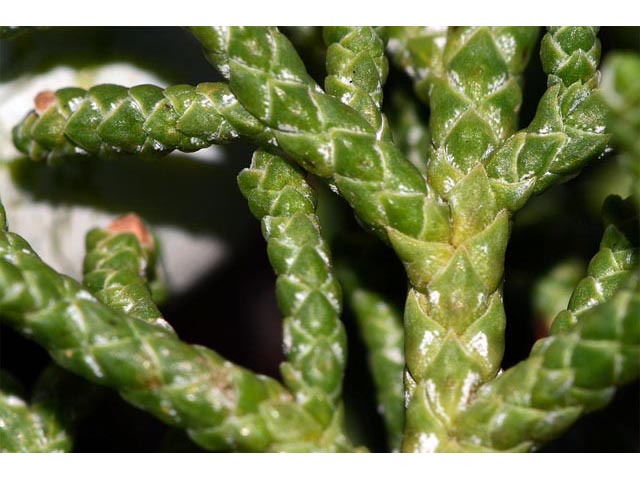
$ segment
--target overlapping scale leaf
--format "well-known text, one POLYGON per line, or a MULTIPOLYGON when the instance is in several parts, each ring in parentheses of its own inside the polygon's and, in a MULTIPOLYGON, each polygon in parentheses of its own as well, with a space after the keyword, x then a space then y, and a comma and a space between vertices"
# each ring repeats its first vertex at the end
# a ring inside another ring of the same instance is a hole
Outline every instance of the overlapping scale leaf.
MULTIPOLYGON (((154 243, 147 244, 143 247, 141 241, 132 233, 116 233, 112 231, 95 229, 87 234, 87 253, 85 257, 83 282, 88 290, 107 305, 123 313, 127 313, 140 320, 165 327, 171 332, 171 327, 165 322, 151 298, 148 283, 155 281, 156 269, 156 256, 154 243)), ((56 366, 48 366, 35 387, 34 402, 30 407, 23 403, 19 405, 27 420, 31 419, 34 426, 30 427, 28 422, 11 426, 7 430, 12 440, 3 442, 8 448, 31 452, 47 450, 70 450, 73 442, 73 426, 83 416, 91 410, 102 395, 102 389, 56 366), (18 446, 14 441, 38 440, 50 443, 39 445, 34 443, 18 446), (54 432, 56 439, 49 438, 54 432), (30 431, 37 427, 38 431, 30 431)), ((136 228, 144 228, 137 217, 124 216, 124 222, 134 232, 136 228)), ((0 414, 2 422, 13 422, 15 413, 7 412, 0 414)), ((95 335, 96 341, 105 342, 105 338, 95 335)), ((115 221, 111 228, 116 229, 122 227, 115 221)), ((137 235, 150 235, 144 230, 137 235)))
POLYGON ((84 261, 83 285, 104 303, 117 310, 149 323, 158 325, 171 330, 153 301, 149 284, 155 281, 157 276, 157 250, 150 234, 144 231, 149 237, 144 246, 134 232, 133 227, 145 228, 136 216, 124 216, 122 221, 132 224, 130 231, 117 232, 106 229, 94 229, 86 235, 86 253, 84 261))
POLYGON ((105 84, 96 86, 86 91, 78 88, 65 88, 58 90, 48 103, 29 113, 25 119, 13 129, 14 142, 19 150, 36 160, 51 159, 73 154, 109 155, 123 152, 153 157, 165 155, 175 149, 190 152, 206 147, 214 143, 226 143, 239 135, 225 117, 233 118, 233 97, 224 84, 203 84, 196 87, 185 85, 175 85, 164 90, 152 85, 142 85, 127 89, 121 86, 105 84))
MULTIPOLYGON (((490 274, 487 265, 502 264, 509 223, 485 214, 472 216, 473 206, 454 188, 461 183, 477 184, 497 215, 501 208, 517 209, 531 193, 571 174, 585 157, 597 153, 604 139, 597 120, 599 109, 598 97, 588 95, 595 83, 552 86, 544 100, 556 108, 545 111, 534 123, 553 125, 555 130, 536 129, 537 136, 554 135, 549 139, 543 138, 543 152, 556 151, 556 155, 541 157, 543 165, 535 164, 536 154, 530 154, 519 163, 517 158, 528 138, 525 132, 508 140, 493 160, 494 151, 513 130, 520 98, 517 77, 525 63, 535 36, 535 29, 481 28, 451 29, 444 55, 443 74, 433 80, 432 107, 433 154, 429 164, 427 185, 390 142, 377 136, 374 128, 357 112, 326 95, 313 83, 288 41, 273 28, 199 28, 194 31, 229 82, 234 95, 226 96, 223 103, 230 108, 226 116, 238 132, 277 145, 309 171, 332 179, 363 221, 384 238, 395 240, 397 251, 403 251, 405 264, 413 266, 412 284, 420 288, 410 291, 407 319, 425 339, 428 321, 432 321, 446 334, 433 351, 436 359, 450 359, 460 367, 453 376, 443 367, 430 381, 428 361, 421 380, 407 376, 409 404, 406 449, 425 451, 449 444, 452 412, 439 412, 445 406, 452 411, 464 410, 468 396, 482 382, 469 374, 494 375, 501 354, 503 319, 498 277, 490 274), (424 199, 415 218, 402 217, 400 205, 420 204, 420 196, 424 199), (432 243, 440 243, 436 250, 444 252, 453 247, 448 259, 428 254, 432 243), (421 260, 441 258, 439 267, 422 267, 421 260), (435 379, 452 390, 442 397, 435 379), (470 64, 478 57, 486 60, 473 69, 470 64), (488 165, 484 177, 477 169, 479 165, 488 165), (523 170, 539 169, 539 173, 520 174, 523 170), (492 350, 485 352, 485 340, 492 350), (450 227, 449 218, 458 218, 450 227), (498 229, 489 237, 490 228, 498 229)), ((45 145, 31 145, 36 154, 48 146, 63 149, 60 137, 56 135, 61 115, 51 113, 51 129, 37 130, 45 145)), ((569 78, 583 67, 565 70, 554 65, 553 75, 569 78)), ((564 51, 572 51, 557 30, 558 41, 564 51)), ((130 108, 123 108, 128 117, 136 117, 130 108)), ((422 357, 418 350, 406 359, 422 357)), ((48 289, 46 281, 37 288, 48 289)))
POLYGON ((487 172, 494 181, 494 188, 504 192, 511 190, 510 199, 502 205, 511 210, 520 208, 528 197, 577 174, 589 160, 604 152, 609 136, 605 133, 606 119, 606 108, 601 93, 597 90, 598 82, 597 66, 600 54, 600 44, 594 27, 554 27, 544 36, 541 47, 541 55, 544 69, 548 76, 549 87, 539 102, 535 117, 527 128, 509 137, 505 143, 491 155, 487 164, 487 172), (530 181, 526 188, 522 188, 524 181, 530 181))
POLYGON ((49 405, 29 404, 22 389, 17 382, 6 371, 0 371, 0 452, 7 453, 63 452, 71 450, 72 440, 66 426, 56 414, 56 410, 49 405))
POLYGON ((385 82, 388 70, 388 65, 384 52, 385 42, 380 33, 372 27, 325 27, 324 32, 324 38, 327 45, 327 71, 328 75, 325 80, 325 87, 327 94, 334 96, 364 116, 375 129, 381 129, 383 125, 383 118, 380 111, 383 93, 382 88, 385 82))
POLYGON ((460 445, 449 445, 450 449, 476 450, 523 451, 533 450, 558 436, 585 412, 603 407, 612 398, 616 387, 632 380, 640 374, 640 292, 638 288, 638 276, 635 272, 621 288, 606 301, 578 314, 579 320, 573 327, 539 341, 534 347, 529 358, 510 369, 495 380, 481 387, 473 404, 457 418, 456 430, 460 445))
POLYGON ((551 332, 555 334, 569 330, 578 323, 581 313, 594 307, 610 298, 619 287, 624 284, 638 267, 638 213, 635 209, 630 198, 624 201, 618 197, 612 196, 606 200, 604 207, 604 215, 606 226, 598 253, 592 258, 589 264, 586 277, 581 280, 574 290, 566 310, 562 311, 553 322, 551 332))
POLYGON ((449 28, 441 74, 432 76, 429 97, 431 111, 430 124, 433 151, 427 168, 427 180, 447 203, 451 229, 445 244, 448 250, 424 244, 424 253, 411 255, 424 269, 420 275, 424 282, 412 281, 418 291, 408 300, 406 317, 408 374, 417 386, 410 395, 403 449, 411 451, 446 449, 455 416, 466 409, 478 387, 495 376, 499 368, 504 346, 505 319, 500 288, 509 227, 509 214, 504 211, 485 168, 487 158, 515 128, 521 97, 519 76, 525 66, 537 34, 537 29, 497 28, 449 28), (416 398, 416 392, 423 392, 426 398, 416 398), (420 419, 420 424, 411 424, 411 418, 420 419))
MULTIPOLYGON (((420 174, 406 160, 385 135, 381 139, 366 118, 337 99, 323 93, 306 73, 298 57, 286 38, 275 29, 251 27, 201 28, 192 30, 205 46, 205 52, 221 71, 228 71, 231 89, 243 106, 273 132, 277 145, 307 170, 322 177, 334 178, 338 190, 351 203, 359 217, 385 239, 387 226, 404 229, 398 219, 390 218, 381 203, 383 197, 424 196, 427 188, 420 174), (288 101, 286 110, 278 109, 278 102, 288 101), (247 44, 252 45, 252 51, 245 54, 247 44), (294 118, 286 118, 291 112, 295 113, 294 118)), ((418 229, 422 229, 427 220, 423 218, 418 229)))
POLYGON ((340 320, 341 306, 341 292, 331 266, 329 249, 321 234, 315 210, 316 200, 315 193, 306 181, 302 172, 282 158, 259 150, 255 154, 250 168, 244 170, 238 178, 240 189, 247 199, 254 215, 261 220, 271 263, 278 277, 276 291, 279 304, 284 315, 284 344, 287 361, 282 367, 283 379, 301 402, 323 425, 328 426, 335 412, 335 404, 340 400, 343 374, 346 361, 346 335, 340 320))
MULTIPOLYGON (((44 346, 58 364, 96 383, 118 389, 126 400, 158 417, 167 423, 187 429, 196 442, 205 448, 216 450, 233 448, 252 451, 279 450, 285 447, 270 426, 271 418, 278 417, 280 409, 290 409, 293 425, 300 408, 276 381, 247 371, 230 363, 206 348, 185 344, 165 328, 149 324, 112 310, 97 300, 70 278, 57 274, 39 259, 23 239, 3 230, 0 234, 0 307, 3 313, 3 321, 44 346), (223 424, 227 426, 222 433, 215 428, 223 424)), ((320 423, 305 423, 304 436, 295 445, 307 448, 332 449, 349 448, 348 442, 317 441, 326 435, 320 423)))
POLYGON ((428 103, 433 80, 441 75, 443 71, 443 55, 446 43, 447 27, 423 27, 419 26, 407 27, 397 27, 388 27, 389 43, 388 48, 395 64, 404 70, 414 81, 414 87, 419 97, 424 101, 428 103))
MULTIPOLYGON (((362 337, 368 350, 369 364, 372 374, 378 400, 378 410, 385 422, 388 444, 393 451, 398 451, 401 447, 404 418, 402 372, 404 368, 403 353, 404 336, 401 319, 388 299, 382 294, 363 287, 361 275, 351 268, 342 266, 342 280, 350 306, 355 314, 362 337)), ((325 82, 326 92, 355 109, 367 119, 371 126, 380 131, 379 136, 388 136, 388 122, 381 112, 382 88, 387 76, 387 62, 384 52, 384 32, 368 27, 325 27, 324 36, 328 46, 327 55, 327 71, 329 75, 325 82)), ((421 211, 424 200, 420 194, 401 198, 384 192, 379 197, 387 215, 403 219, 403 232, 421 228, 423 215, 421 211)), ((358 162, 353 167, 358 168, 358 162)))
POLYGON ((541 47, 541 58, 543 68, 548 75, 550 84, 560 81, 567 87, 576 82, 586 83, 595 76, 600 58, 601 48, 600 42, 597 36, 598 27, 584 26, 577 27, 548 27, 549 34, 544 36, 541 47))
MULTIPOLYGON (((273 129, 278 145, 305 168, 321 176, 332 177, 338 189, 354 208, 361 219, 384 238, 389 238, 415 272, 421 271, 420 259, 435 258, 408 245, 427 246, 435 238, 443 244, 437 250, 444 251, 451 248, 450 214, 442 213, 452 206, 444 204, 392 144, 377 136, 370 126, 362 123, 363 118, 328 98, 303 72, 293 50, 275 29, 229 28, 225 29, 196 30, 196 35, 202 38, 213 62, 229 76, 231 89, 243 105, 264 124, 273 129), (293 108, 300 114, 296 124, 283 120, 287 112, 280 111, 273 92, 279 97, 290 92, 293 108), (407 219, 399 207, 415 200, 416 217, 407 219), (306 87, 307 97, 301 95, 306 87)), ((443 122, 439 131, 433 133, 436 148, 442 143, 441 157, 451 170, 451 175, 441 175, 441 186, 453 181, 446 189, 439 189, 437 182, 431 182, 442 195, 456 184, 472 172, 474 166, 485 159, 498 142, 508 135, 514 127, 520 97, 517 76, 523 68, 537 34, 535 29, 455 29, 445 65, 451 64, 451 78, 442 79, 442 100, 436 120, 451 117, 452 123, 443 122), (473 57, 473 48, 481 58, 495 57, 490 64, 479 69, 495 68, 479 79, 477 70, 466 67, 465 55, 473 57), (447 130, 453 131, 450 142, 456 156, 446 155, 447 130), (446 102, 455 97, 462 109, 446 102), (456 130, 456 120, 461 122, 456 130)), ((411 294, 428 299, 431 293, 443 296, 443 304, 464 313, 460 325, 469 325, 488 308, 490 293, 463 248, 457 256, 453 250, 440 268, 432 272, 432 282, 440 286, 439 274, 458 273, 451 276, 452 285, 432 292, 418 273, 411 278, 413 285, 420 284, 419 291, 411 294), (453 257, 460 269, 446 268, 453 257), (464 289, 473 285, 473 302, 464 289), (465 297, 456 301, 457 292, 465 292, 465 297)), ((448 379, 452 391, 463 391, 465 376, 463 371, 458 377, 448 379)), ((473 232, 479 232, 493 223, 493 218, 485 217, 477 220, 473 232)), ((444 308, 436 313, 439 319, 450 318, 455 322, 455 315, 448 317, 444 308)), ((456 247, 463 247, 468 238, 456 238, 456 247)), ((467 203, 460 210, 461 225, 467 203)), ((497 234, 504 237, 509 233, 506 229, 497 234)), ((491 338, 490 344, 502 345, 491 338)), ((467 389, 475 388, 474 380, 467 389)), ((463 327, 455 332, 463 335, 463 327)), ((490 183, 485 174, 484 183, 490 183)))

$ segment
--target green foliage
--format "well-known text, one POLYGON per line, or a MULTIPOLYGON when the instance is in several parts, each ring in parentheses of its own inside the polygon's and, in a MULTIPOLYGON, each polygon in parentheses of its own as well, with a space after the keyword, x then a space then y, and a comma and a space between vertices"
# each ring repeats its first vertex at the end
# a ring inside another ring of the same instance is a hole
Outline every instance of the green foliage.
POLYGON ((238 180, 241 191, 248 199, 250 209, 261 222, 270 261, 278 278, 276 282, 276 295, 284 317, 284 347, 288 362, 282 364, 281 370, 284 381, 308 412, 326 427, 340 410, 335 408, 341 397, 343 374, 346 362, 346 335, 340 319, 341 307, 341 289, 331 267, 329 248, 321 234, 318 219, 315 213, 316 200, 314 191, 305 180, 302 172, 280 157, 257 150, 250 167, 240 173, 238 180))
POLYGON ((574 328, 551 336, 536 343, 529 358, 510 369, 494 381, 480 388, 476 400, 457 420, 457 431, 462 450, 486 449, 525 451, 533 449, 555 437, 583 413, 604 406, 611 398, 617 386, 637 377, 640 366, 638 316, 640 312, 640 296, 638 292, 638 279, 637 274, 607 302, 581 312, 578 323, 574 328))
POLYGON ((626 53, 612 55, 604 69, 604 80, 606 87, 605 91, 610 108, 609 125, 613 135, 613 143, 621 152, 621 158, 631 174, 633 179, 633 189, 632 193, 637 207, 640 207, 640 86, 637 79, 640 74, 640 58, 639 54, 626 53))
MULTIPOLYGON (((34 160, 62 161, 70 155, 160 157, 174 150, 190 152, 215 144, 244 140, 258 146, 250 167, 241 172, 237 181, 253 215, 260 220, 276 282, 276 294, 283 317, 285 362, 280 366, 284 384, 234 365, 211 350, 182 342, 164 320, 152 296, 157 254, 153 240, 142 232, 97 229, 88 233, 83 286, 49 268, 20 236, 5 229, 0 233, 0 309, 3 321, 47 349, 56 363, 92 382, 117 389, 126 400, 171 425, 185 429, 195 442, 209 450, 268 451, 353 451, 344 422, 343 391, 347 338, 341 319, 343 288, 365 346, 391 449, 413 452, 446 451, 531 451, 557 437, 583 414, 607 404, 618 386, 638 378, 640 367, 640 303, 637 266, 637 214, 633 201, 611 196, 604 205, 605 231, 599 250, 546 337, 535 344, 529 358, 502 373, 506 321, 502 290, 505 257, 513 216, 532 196, 574 176, 608 146, 607 119, 628 166, 638 174, 638 57, 615 57, 608 66, 610 113, 599 87, 600 42, 593 27, 550 27, 542 39, 539 53, 548 83, 531 124, 518 131, 524 72, 540 33, 533 27, 326 27, 322 34, 327 47, 324 91, 309 74, 286 35, 272 27, 191 27, 206 56, 227 81, 168 87, 99 85, 87 90, 68 88, 39 95, 35 109, 13 130, 16 147, 34 160), (368 287, 352 258, 340 266, 340 283, 333 270, 330 243, 320 229, 315 184, 325 182, 348 202, 363 227, 386 243, 404 265, 408 286, 403 318, 386 295, 368 287), (384 48, 413 81, 415 93, 429 109, 429 125, 420 125, 420 108, 407 93, 393 95, 389 122, 382 109, 388 66, 384 48)), ((8 449, 59 449, 56 432, 36 438, 32 424, 38 405, 4 408, 27 440, 8 449)))
POLYGON ((80 393, 85 393, 77 384, 83 381, 56 367, 51 367, 44 372, 35 388, 33 401, 29 403, 19 383, 5 371, 0 371, 0 418, 2 422, 0 430, 0 452, 60 452, 69 451, 72 446, 72 438, 69 432, 71 428, 71 420, 64 410, 69 410, 69 403, 77 402, 74 398, 80 393), (56 383, 60 384, 60 379, 65 382, 56 389, 56 383))

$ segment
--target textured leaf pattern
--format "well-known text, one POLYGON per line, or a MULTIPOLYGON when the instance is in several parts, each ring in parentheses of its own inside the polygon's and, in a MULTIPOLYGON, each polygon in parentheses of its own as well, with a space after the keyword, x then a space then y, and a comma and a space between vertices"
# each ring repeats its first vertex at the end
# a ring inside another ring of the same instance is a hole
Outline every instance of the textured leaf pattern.
POLYGON ((387 139, 377 137, 376 131, 362 116, 336 99, 323 93, 306 73, 299 59, 286 39, 277 30, 268 28, 206 28, 192 29, 205 47, 207 54, 230 79, 230 87, 243 106, 272 132, 279 147, 306 169, 320 176, 333 179, 338 189, 354 207, 359 217, 385 238, 388 226, 416 234, 421 232, 426 215, 419 206, 426 203, 426 210, 441 210, 435 199, 425 199, 426 187, 420 174, 402 156, 398 149, 387 139), (415 205, 418 211, 409 218, 400 212, 400 206, 415 205), (252 46, 250 53, 242 50, 248 45, 252 46))
POLYGON ((340 272, 341 278, 349 306, 354 312, 364 343, 367 348, 369 365, 376 388, 379 411, 384 419, 389 445, 392 451, 400 451, 404 425, 404 392, 403 383, 404 359, 404 334, 402 326, 402 314, 381 294, 361 284, 361 278, 355 272, 342 265, 340 272))
POLYGON ((331 265, 329 249, 321 233, 318 219, 315 213, 317 199, 314 191, 306 181, 302 172, 280 157, 260 150, 253 157, 251 167, 242 171, 238 178, 240 189, 248 200, 252 213, 261 221, 271 263, 278 277, 276 291, 278 302, 284 315, 284 344, 287 361, 281 367, 284 381, 300 402, 322 425, 329 425, 337 411, 336 406, 341 397, 343 375, 346 362, 346 335, 340 319, 341 307, 341 291, 331 265))
POLYGON ((628 199, 625 203, 618 197, 609 197, 605 203, 604 214, 607 224, 598 253, 591 259, 586 276, 575 288, 567 309, 558 314, 552 325, 552 336, 539 341, 533 348, 530 357, 479 389, 477 398, 459 418, 457 429, 463 439, 459 445, 451 444, 450 449, 532 450, 556 437, 570 426, 582 413, 605 406, 614 394, 616 386, 633 380, 640 372, 640 292, 638 288, 638 215, 628 199))
POLYGON ((574 327, 536 342, 529 358, 510 369, 501 376, 480 388, 476 399, 466 412, 458 417, 456 427, 459 445, 451 445, 451 449, 517 451, 535 450, 538 446, 555 438, 585 412, 603 407, 613 396, 616 386, 629 382, 640 374, 640 293, 638 286, 638 275, 637 271, 607 302, 577 313, 579 320, 574 327))
MULTIPOLYGON (((362 223, 392 246, 404 264, 410 285, 405 311, 405 401, 407 406, 404 451, 527 450, 556 435, 585 411, 604 405, 617 385, 638 374, 638 277, 629 273, 637 259, 620 213, 627 207, 614 199, 601 249, 565 311, 556 320, 553 336, 538 343, 529 359, 498 377, 504 345, 505 317, 500 286, 511 217, 534 194, 576 174, 590 158, 602 152, 609 138, 604 131, 605 107, 597 88, 600 47, 594 27, 551 27, 542 41, 541 55, 549 86, 529 127, 514 134, 522 98, 520 77, 537 39, 537 29, 525 27, 471 27, 428 30, 420 28, 391 29, 390 50, 415 81, 418 94, 430 106, 429 151, 417 170, 393 142, 380 106, 387 65, 384 57, 385 31, 366 27, 335 27, 323 31, 328 47, 326 93, 314 82, 286 37, 271 27, 193 27, 208 57, 229 83, 161 88, 149 86, 126 88, 106 84, 89 90, 65 89, 36 99, 36 108, 14 131, 15 145, 36 160, 83 152, 106 155, 122 152, 153 156, 178 148, 187 151, 243 137, 325 179, 351 204, 362 223)), ((277 383, 235 367, 206 349, 184 345, 171 332, 108 309, 71 281, 48 269, 19 237, 5 232, 0 237, 0 306, 16 328, 45 345, 60 364, 94 380, 119 388, 129 400, 173 424, 187 428, 196 441, 211 449, 270 450, 347 449, 348 445, 341 432, 340 386, 344 360, 333 347, 345 343, 339 320, 339 294, 314 214, 314 198, 301 173, 281 158, 262 151, 238 180, 263 228, 278 281, 278 297, 285 316, 285 341, 290 347, 282 374, 302 406, 277 383)), ((133 272, 140 269, 139 254, 127 247, 122 259, 133 272)), ((363 315, 377 302, 372 296, 360 298, 363 315)), ((95 277, 108 289, 113 276, 95 277)), ((367 342, 384 349, 372 331, 367 342)), ((125 299, 127 293, 114 281, 114 291, 125 299)), ((107 271, 113 257, 95 268, 107 271)), ((378 311, 368 313, 377 318, 393 318, 378 311)), ((388 354, 375 360, 381 371, 388 354)))
POLYGON ((582 279, 573 292, 567 309, 562 312, 557 316, 552 325, 551 333, 554 334, 568 330, 578 323, 580 313, 606 301, 628 278, 638 267, 638 213, 628 200, 624 201, 618 197, 608 197, 604 207, 605 219, 608 223, 598 253, 592 258, 587 271, 587 277, 582 279))
POLYGON ((465 408, 474 389, 497 373, 503 347, 504 315, 499 287, 509 225, 507 206, 516 209, 513 191, 495 190, 483 166, 492 151, 513 132, 521 96, 517 76, 523 68, 536 36, 536 29, 477 29, 452 30, 444 55, 448 75, 436 79, 432 94, 432 139, 435 153, 429 165, 429 185, 424 185, 391 145, 373 136, 364 125, 350 125, 329 114, 340 110, 312 83, 284 39, 271 29, 212 29, 195 33, 202 38, 212 60, 222 66, 239 101, 264 124, 272 128, 280 147, 312 172, 331 178, 362 219, 380 233, 380 225, 406 265, 412 286, 405 314, 409 406, 404 448, 411 450, 431 450, 447 440, 452 415, 465 408), (285 99, 301 114, 285 119, 287 112, 277 105, 285 99), (485 59, 482 69, 471 67, 477 58, 485 59), (399 216, 399 212, 420 212, 415 216, 399 216), (251 44, 251 52, 241 50, 251 44), (371 208, 382 202, 383 208, 371 208), (371 151, 381 153, 372 158, 371 151), (413 395, 417 387, 421 395, 413 395))
POLYGON ((598 27, 548 27, 549 34, 544 36, 541 47, 541 58, 544 70, 549 76, 549 84, 562 83, 566 88, 577 82, 582 83, 587 83, 596 75, 601 51, 600 41, 597 37, 598 27))
MULTIPOLYGON (((390 448, 396 452, 400 449, 404 424, 402 373, 404 365, 404 336, 400 314, 379 294, 357 285, 357 274, 352 271, 345 274, 351 308, 354 312, 364 341, 369 353, 369 363, 377 391, 378 407, 384 419, 390 448)), ((378 130, 380 136, 388 136, 388 123, 381 111, 383 87, 387 75, 388 67, 384 51, 385 41, 382 32, 376 32, 372 27, 325 27, 324 36, 328 46, 327 55, 327 70, 329 74, 325 83, 327 93, 339 99, 359 112, 367 119, 370 125, 378 130)))
POLYGON ((403 449, 411 451, 429 451, 447 448, 454 417, 466 408, 476 388, 495 376, 500 366, 504 345, 505 314, 502 304, 502 268, 509 231, 510 215, 499 203, 484 167, 487 157, 514 129, 521 98, 519 75, 526 64, 530 48, 536 37, 536 30, 528 28, 482 28, 450 29, 443 57, 443 73, 431 78, 432 86, 430 93, 432 150, 427 169, 427 181, 448 206, 447 218, 451 225, 447 237, 437 242, 412 242, 411 249, 400 253, 415 289, 410 292, 405 311, 407 369, 405 383, 407 399, 407 418, 403 449))
POLYGON ((567 309, 559 314, 552 325, 551 333, 556 334, 570 329, 577 324, 579 317, 582 312, 606 301, 620 286, 624 284, 638 267, 638 220, 637 213, 628 199, 625 203, 618 197, 608 197, 604 207, 605 219, 608 223, 597 254, 592 259, 588 267, 587 276, 579 282, 573 292, 567 309))
MULTIPOLYGON (((44 451, 71 451, 73 440, 73 429, 75 422, 92 409, 92 404, 101 396, 101 389, 56 366, 52 365, 45 369, 34 390, 35 403, 30 406, 7 392, 3 397, 7 408, 0 411, 0 419, 8 425, 0 434, 6 436, 0 445, 8 450, 29 452, 44 451)), ((171 332, 171 327, 164 321, 150 297, 148 282, 155 270, 155 245, 149 245, 145 248, 133 233, 116 234, 105 230, 95 229, 88 233, 83 280, 87 289, 108 306, 121 313, 129 313, 134 317, 148 323, 162 325, 171 332)), ((4 377, 2 381, 11 382, 4 377)))
POLYGON ((376 130, 388 128, 380 111, 383 94, 382 88, 386 80, 388 69, 387 59, 384 53, 385 41, 373 27, 325 27, 324 32, 324 37, 327 44, 327 69, 328 75, 325 81, 325 89, 328 94, 340 99, 344 103, 363 115, 376 130))
POLYGON ((67 431, 66 427, 56 415, 56 410, 50 406, 39 403, 29 404, 16 381, 5 372, 0 370, 0 452, 63 452, 71 450, 72 440, 67 431))
POLYGON ((155 277, 157 256, 153 245, 143 246, 133 233, 115 233, 102 229, 94 229, 87 234, 84 267, 83 284, 96 298, 117 311, 128 314, 137 319, 172 330, 152 300, 149 284, 155 277))
POLYGON ((448 27, 417 26, 407 27, 388 27, 389 38, 388 47, 394 63, 406 72, 414 81, 414 87, 417 94, 424 102, 428 103, 434 78, 441 76, 443 72, 443 56, 447 39, 448 27))
POLYGON ((28 114, 22 122, 14 128, 14 143, 19 150, 37 160, 52 159, 75 154, 111 155, 121 153, 134 153, 151 157, 164 155, 176 149, 186 152, 192 152, 209 146, 213 143, 226 143, 239 135, 224 117, 234 117, 236 103, 225 84, 205 83, 197 86, 180 85, 172 86, 164 90, 152 85, 142 85, 130 88, 108 84, 96 86, 88 90, 76 88, 64 88, 57 91, 50 100, 28 114))
POLYGON ((587 161, 603 152, 609 138, 605 132, 606 110, 601 93, 597 90, 598 82, 597 66, 600 54, 600 45, 595 27, 554 27, 542 38, 541 53, 543 67, 548 76, 549 87, 541 99, 534 119, 526 129, 511 136, 490 158, 487 165, 487 171, 496 189, 507 192, 510 199, 508 207, 513 210, 519 208, 530 194, 540 192, 554 184, 572 177, 584 167, 587 161))
POLYGON ((206 348, 183 343, 165 328, 148 324, 110 309, 95 299, 70 278, 58 274, 42 262, 21 237, 3 230, 0 234, 0 307, 7 323, 44 346, 59 365, 96 383, 118 389, 126 400, 148 411, 169 424, 185 428, 196 443, 210 450, 301 450, 349 448, 348 444, 336 443, 336 426, 323 430, 315 420, 292 400, 289 394, 274 380, 254 374, 232 364, 206 348))

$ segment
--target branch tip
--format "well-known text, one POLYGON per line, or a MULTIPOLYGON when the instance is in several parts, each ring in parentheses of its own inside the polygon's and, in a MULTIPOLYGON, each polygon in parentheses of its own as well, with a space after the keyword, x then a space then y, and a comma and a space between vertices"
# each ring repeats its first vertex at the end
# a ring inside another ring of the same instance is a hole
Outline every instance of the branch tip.
POLYGON ((154 248, 154 242, 153 238, 142 221, 139 216, 133 213, 130 213, 117 218, 107 227, 107 231, 112 234, 129 233, 133 233, 144 248, 154 248))
POLYGON ((45 90, 38 93, 34 99, 34 103, 36 112, 40 115, 44 113, 50 106, 54 104, 56 100, 56 96, 54 91, 49 90, 45 90))

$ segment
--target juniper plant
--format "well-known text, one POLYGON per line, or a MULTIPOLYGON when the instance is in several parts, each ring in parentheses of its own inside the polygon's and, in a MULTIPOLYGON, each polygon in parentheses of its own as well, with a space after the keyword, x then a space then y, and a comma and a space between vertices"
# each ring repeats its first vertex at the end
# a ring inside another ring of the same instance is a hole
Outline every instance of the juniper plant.
MULTIPOLYGON (((189 153, 214 144, 245 141, 257 148, 250 165, 238 175, 238 185, 261 226, 276 279, 276 296, 283 315, 284 357, 280 382, 235 365, 211 350, 181 341, 157 308, 156 241, 137 217, 129 216, 87 234, 83 284, 52 270, 20 236, 10 231, 4 211, 0 209, 0 315, 2 321, 46 349, 59 367, 49 368, 28 404, 8 376, 3 376, 0 402, 2 450, 26 451, 69 450, 72 444, 73 423, 87 407, 68 400, 72 392, 99 384, 117 390, 126 401, 185 431, 202 448, 217 451, 360 451, 345 428, 343 385, 347 356, 347 335, 341 319, 344 301, 354 313, 366 350, 391 451, 533 451, 562 434, 581 416, 608 403, 619 386, 637 379, 640 367, 640 299, 637 264, 639 60, 634 54, 612 58, 605 71, 606 96, 600 88, 598 29, 590 27, 550 27, 542 37, 539 54, 548 85, 528 126, 518 131, 524 72, 540 37, 539 29, 528 27, 326 27, 321 33, 327 48, 324 89, 309 74, 289 39, 275 27, 192 27, 191 31, 226 82, 167 87, 98 85, 87 90, 71 87, 37 95, 35 107, 13 131, 15 147, 35 161, 62 162, 74 154, 109 159, 124 155, 158 161, 174 149, 189 153), (534 345, 528 358, 502 371, 507 320, 503 303, 504 261, 514 215, 534 196, 573 177, 610 145, 617 147, 635 180, 631 198, 609 197, 604 208, 605 231, 599 249, 564 309, 557 313, 548 334, 534 345), (386 244, 404 265, 408 287, 403 310, 384 291, 371 287, 358 265, 358 256, 339 258, 335 270, 331 245, 316 210, 322 183, 347 201, 363 228, 386 244), (407 91, 393 91, 387 118, 383 110, 383 93, 389 69, 387 54, 412 82, 421 106, 407 91)), ((11 29, 0 33, 13 36, 21 32, 11 29)))

